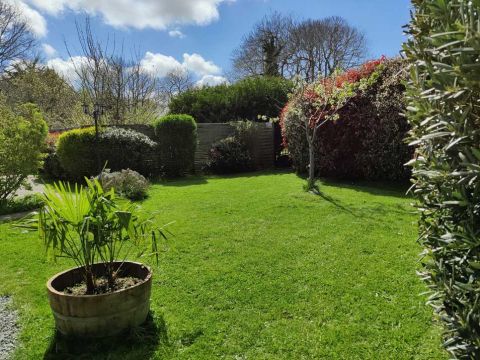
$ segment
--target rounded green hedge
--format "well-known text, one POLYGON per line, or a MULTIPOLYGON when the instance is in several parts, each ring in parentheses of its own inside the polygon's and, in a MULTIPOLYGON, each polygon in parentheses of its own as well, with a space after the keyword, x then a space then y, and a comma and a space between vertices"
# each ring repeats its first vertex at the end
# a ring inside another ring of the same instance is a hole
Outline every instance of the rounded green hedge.
MULTIPOLYGON (((135 170, 145 176, 155 175, 157 171, 156 158, 155 153, 156 147, 156 143, 147 136, 132 130, 118 128, 101 129, 99 138, 98 149, 102 166, 106 164, 106 168, 116 171, 127 169, 135 170)), ((95 137, 95 129, 92 127, 87 128, 71 130, 64 133, 59 137, 57 147, 57 152, 60 163, 62 167, 66 171, 69 178, 79 180, 88 177, 96 175, 98 172, 95 137)))
POLYGON ((195 120, 192 116, 183 114, 171 114, 163 117, 154 122, 155 136, 158 146, 158 154, 163 173, 166 177, 176 177, 183 176, 190 172, 194 169, 194 159, 197 142, 197 128, 195 120))
POLYGON ((288 100, 288 94, 292 91, 293 85, 291 81, 276 77, 254 77, 241 80, 231 85, 222 85, 192 89, 181 93, 172 99, 169 105, 170 113, 174 114, 176 113, 189 114, 199 123, 224 123, 236 120, 246 120, 257 121, 259 115, 265 116, 269 118, 275 118, 279 116, 280 110, 288 100))

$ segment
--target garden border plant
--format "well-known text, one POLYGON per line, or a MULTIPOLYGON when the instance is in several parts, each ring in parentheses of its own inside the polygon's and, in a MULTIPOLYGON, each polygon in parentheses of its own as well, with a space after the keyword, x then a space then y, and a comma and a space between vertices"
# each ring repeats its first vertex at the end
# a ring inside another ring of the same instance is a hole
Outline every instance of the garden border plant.
POLYGON ((13 110, 6 106, 3 99, 0 99, 0 206, 6 206, 12 199, 17 190, 24 184, 28 176, 36 173, 41 166, 42 162, 42 152, 45 146, 45 141, 47 134, 47 126, 42 114, 34 104, 25 104, 13 110))
POLYGON ((480 35, 480 1, 448 0, 413 0, 414 10, 408 32, 410 39, 405 45, 405 52, 411 63, 410 82, 408 87, 409 105, 409 120, 412 126, 409 140, 416 149, 415 158, 409 163, 413 167, 414 183, 413 192, 418 199, 420 242, 424 246, 422 278, 428 283, 430 291, 429 303, 446 325, 444 347, 457 359, 478 359, 480 355, 480 147, 480 109, 478 105, 480 97, 479 73, 480 35))
POLYGON ((193 171, 194 167, 195 152, 197 145, 197 126, 193 117, 185 114, 172 114, 161 117, 153 123, 155 132, 155 139, 158 145, 157 149, 159 160, 163 175, 170 177, 178 177, 183 176, 193 171))
MULTIPOLYGON (((134 130, 113 127, 101 128, 98 147, 99 154, 102 164, 113 171, 118 171, 129 168, 140 173, 145 176, 157 175, 158 169, 156 158, 156 154, 157 144, 147 136, 134 130)), ((81 180, 85 177, 89 177, 98 175, 98 169, 96 160, 95 129, 91 127, 65 131, 59 136, 57 146, 57 154, 62 168, 65 169, 67 177, 74 180, 81 180)))
POLYGON ((115 197, 114 189, 105 193, 98 180, 86 180, 86 188, 58 182, 52 186, 47 185, 42 198, 44 205, 36 216, 23 221, 23 227, 37 231, 51 258, 64 257, 73 261, 78 267, 56 275, 50 279, 47 286, 50 302, 58 330, 65 335, 96 336, 103 336, 116 334, 127 327, 140 325, 146 319, 149 309, 149 300, 151 288, 151 270, 143 265, 126 261, 134 253, 137 258, 148 255, 155 256, 158 264, 158 247, 160 239, 166 239, 165 231, 155 226, 151 217, 144 217, 137 206, 128 202, 119 202, 115 197), (69 289, 84 285, 84 291, 72 293, 69 289), (132 281, 122 281, 129 277, 132 281))

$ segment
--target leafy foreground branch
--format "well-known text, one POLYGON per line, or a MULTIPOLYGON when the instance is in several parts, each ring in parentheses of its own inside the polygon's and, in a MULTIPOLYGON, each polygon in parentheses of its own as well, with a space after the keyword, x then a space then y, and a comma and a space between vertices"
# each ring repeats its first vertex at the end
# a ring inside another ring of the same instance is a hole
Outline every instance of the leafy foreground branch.
POLYGON ((422 276, 431 289, 430 303, 447 326, 444 345, 455 358, 466 359, 480 359, 480 149, 480 85, 479 80, 480 30, 480 1, 448 0, 414 0, 415 12, 409 28, 411 39, 405 46, 406 53, 411 63, 411 80, 408 91, 409 99, 409 120, 412 126, 410 140, 417 148, 415 159, 411 161, 415 180, 414 193, 419 199, 421 244, 425 247, 423 258, 424 270, 422 276))

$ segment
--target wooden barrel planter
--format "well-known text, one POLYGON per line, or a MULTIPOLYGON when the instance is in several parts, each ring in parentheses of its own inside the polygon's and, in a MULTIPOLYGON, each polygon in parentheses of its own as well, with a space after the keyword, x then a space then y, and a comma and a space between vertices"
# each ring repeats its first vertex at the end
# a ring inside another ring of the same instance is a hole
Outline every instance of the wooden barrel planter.
MULTIPOLYGON (((115 266, 121 266, 120 275, 139 278, 143 281, 129 288, 110 293, 95 295, 84 295, 80 296, 63 293, 65 289, 79 283, 83 280, 83 268, 75 268, 58 274, 52 277, 47 283, 48 297, 58 331, 64 335, 70 336, 93 337, 101 337, 115 335, 130 327, 141 325, 146 319, 149 311, 152 277, 151 269, 142 264, 133 262, 115 262, 115 266)), ((93 270, 97 277, 105 274, 105 265, 101 263, 93 265, 93 270)))

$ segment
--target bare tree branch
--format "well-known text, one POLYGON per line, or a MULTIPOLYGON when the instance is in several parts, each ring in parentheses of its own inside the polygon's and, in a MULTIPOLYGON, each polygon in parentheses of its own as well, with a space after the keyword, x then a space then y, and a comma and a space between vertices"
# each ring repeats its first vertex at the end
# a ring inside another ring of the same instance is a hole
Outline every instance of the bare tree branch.
POLYGON ((31 50, 35 47, 36 43, 35 37, 33 35, 30 27, 18 8, 2 1, 0 1, 0 72, 4 72, 13 60, 28 58, 31 54, 31 50))

